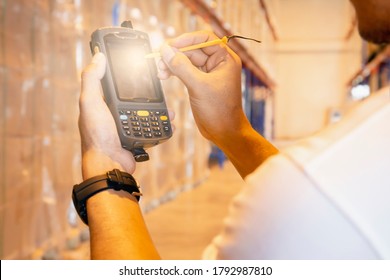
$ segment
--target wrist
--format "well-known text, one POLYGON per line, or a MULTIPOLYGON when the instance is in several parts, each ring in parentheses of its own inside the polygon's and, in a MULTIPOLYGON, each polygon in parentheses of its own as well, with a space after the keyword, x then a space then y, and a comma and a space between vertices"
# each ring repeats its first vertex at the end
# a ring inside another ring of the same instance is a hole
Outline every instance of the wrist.
POLYGON ((229 131, 229 134, 225 134, 225 137, 219 138, 219 142, 214 142, 225 154, 233 164, 243 179, 244 178, 251 173, 269 157, 278 153, 278 149, 257 132, 248 121, 244 121, 237 129, 229 131))
POLYGON ((118 156, 108 155, 98 150, 94 149, 90 149, 86 151, 83 151, 82 158, 82 171, 83 179, 86 180, 92 177, 97 176, 103 174, 109 170, 118 169, 126 172, 132 174, 135 169, 135 165, 132 154, 127 155, 127 153, 121 154, 116 155, 118 156))
POLYGON ((235 113, 235 120, 231 122, 225 122, 225 124, 220 124, 218 133, 213 133, 211 141, 216 145, 221 148, 228 149, 233 147, 240 143, 245 139, 247 134, 252 132, 253 128, 242 110, 235 113))

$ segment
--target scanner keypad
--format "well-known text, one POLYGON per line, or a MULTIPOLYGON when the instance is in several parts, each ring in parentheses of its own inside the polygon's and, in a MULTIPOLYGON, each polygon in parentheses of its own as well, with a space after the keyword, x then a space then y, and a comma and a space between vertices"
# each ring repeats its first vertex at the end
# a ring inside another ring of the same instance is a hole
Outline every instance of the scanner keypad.
POLYGON ((166 110, 119 110, 119 116, 121 123, 122 129, 126 135, 131 136, 148 139, 155 138, 159 138, 163 136, 163 134, 169 134, 171 130, 168 119, 168 114, 166 110))

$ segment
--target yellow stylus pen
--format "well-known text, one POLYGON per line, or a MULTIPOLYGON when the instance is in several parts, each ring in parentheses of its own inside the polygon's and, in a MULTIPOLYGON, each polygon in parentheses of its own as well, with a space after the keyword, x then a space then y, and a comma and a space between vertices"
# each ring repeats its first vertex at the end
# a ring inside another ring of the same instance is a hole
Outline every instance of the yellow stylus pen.
MULTIPOLYGON (((179 49, 179 51, 184 52, 197 49, 203 48, 215 45, 222 43, 226 44, 230 38, 228 36, 224 36, 224 37, 210 41, 185 47, 179 49)), ((146 55, 145 54, 145 58, 156 58, 161 57, 161 56, 160 52, 153 52, 146 55)))

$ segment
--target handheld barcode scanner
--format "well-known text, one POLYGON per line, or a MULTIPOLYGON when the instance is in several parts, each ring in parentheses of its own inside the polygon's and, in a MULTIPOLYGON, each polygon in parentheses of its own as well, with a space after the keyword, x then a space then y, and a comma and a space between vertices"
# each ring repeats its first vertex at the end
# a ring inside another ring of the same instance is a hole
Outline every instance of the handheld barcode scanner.
POLYGON ((92 53, 103 52, 107 59, 106 72, 101 82, 106 102, 114 118, 122 146, 133 153, 135 160, 139 162, 148 160, 149 156, 144 149, 154 146, 167 140, 173 135, 167 109, 160 81, 157 76, 157 69, 154 59, 148 59, 144 56, 151 52, 149 39, 147 34, 133 29, 130 21, 124 21, 120 27, 102 27, 92 33, 90 45, 92 53))

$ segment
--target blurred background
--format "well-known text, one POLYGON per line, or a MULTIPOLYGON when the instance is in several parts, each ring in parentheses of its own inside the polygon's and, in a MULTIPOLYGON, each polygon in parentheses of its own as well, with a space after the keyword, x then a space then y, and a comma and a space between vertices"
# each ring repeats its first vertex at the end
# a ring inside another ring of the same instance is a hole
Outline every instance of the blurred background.
MULTIPOLYGON (((118 25, 124 20, 132 20, 134 28, 149 33, 153 49, 158 49, 165 40, 194 30, 213 30, 219 37, 236 34, 261 40, 261 45, 251 41, 233 40, 228 44, 239 54, 243 62, 242 80, 243 104, 246 113, 254 128, 280 148, 320 130, 331 123, 339 121, 352 106, 390 82, 390 47, 370 44, 361 40, 358 34, 354 12, 348 0, 90 0, 0 0, 0 259, 56 259, 67 258, 60 252, 76 250, 88 241, 88 230, 80 221, 71 203, 71 190, 73 185, 82 181, 80 163, 80 142, 77 124, 80 73, 91 58, 89 47, 90 34, 99 27, 118 25)), ((214 176, 212 172, 223 172, 227 162, 222 152, 200 136, 192 117, 185 88, 178 79, 172 78, 163 82, 166 99, 170 108, 176 112, 174 138, 150 150, 151 161, 139 164, 135 176, 143 187, 142 209, 158 220, 164 205, 174 203, 182 192, 188 193, 214 176)), ((154 227, 155 235, 169 234, 154 227)), ((227 173, 235 172, 228 168, 227 173)))

